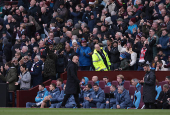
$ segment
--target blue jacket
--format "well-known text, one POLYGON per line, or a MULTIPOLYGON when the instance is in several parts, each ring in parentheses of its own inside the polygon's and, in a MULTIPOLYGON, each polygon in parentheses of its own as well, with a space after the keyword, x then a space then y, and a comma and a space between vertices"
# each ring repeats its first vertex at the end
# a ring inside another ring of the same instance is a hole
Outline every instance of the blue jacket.
POLYGON ((36 104, 37 103, 43 101, 46 96, 48 96, 48 91, 45 87, 43 91, 39 91, 38 90, 37 95, 35 99, 36 104), (41 99, 42 98, 44 99, 41 99))
POLYGON ((35 64, 33 68, 33 71, 30 72, 31 76, 32 80, 33 78, 33 84, 32 82, 33 86, 34 86, 38 85, 42 83, 42 66, 43 62, 41 60, 35 64))
MULTIPOLYGON (((114 98, 110 98, 110 104, 116 104, 116 98, 118 93, 116 89, 114 92, 110 92, 110 94, 114 94, 114 98)), ((109 98, 106 98, 106 101, 109 101, 109 98)))
MULTIPOLYGON (((83 98, 87 97, 92 98, 93 90, 91 89, 88 91, 84 91, 83 94, 83 98)), ((88 101, 84 99, 84 102, 88 101)))
POLYGON ((169 41, 169 37, 167 36, 163 36, 159 38, 158 44, 161 44, 163 46, 161 48, 164 54, 167 56, 169 54, 168 50, 169 51, 167 44, 169 41))
POLYGON ((81 21, 82 20, 81 13, 82 12, 70 12, 70 15, 73 16, 73 22, 74 24, 78 23, 79 19, 81 21))
POLYGON ((92 32, 94 27, 95 27, 96 23, 96 18, 92 19, 94 20, 89 19, 88 22, 88 26, 90 30, 90 32, 92 32))
POLYGON ((99 85, 99 81, 94 82, 98 85, 99 85))
POLYGON ((89 79, 86 77, 84 77, 85 81, 85 83, 82 83, 82 86, 86 86, 88 83, 89 79))
POLYGON ((136 86, 137 91, 141 91, 141 87, 142 87, 140 83, 139 82, 136 86))
POLYGON ((123 86, 125 81, 124 79, 121 84, 118 84, 119 86, 123 86))
POLYGON ((95 103, 101 102, 100 103, 104 102, 105 95, 104 91, 100 88, 99 89, 96 93, 95 91, 93 92, 92 93, 92 97, 93 99, 92 102, 95 103))
POLYGON ((109 82, 104 86, 111 86, 111 82, 109 82))
POLYGON ((132 35, 133 33, 133 27, 135 30, 135 26, 137 31, 137 27, 138 28, 136 24, 135 24, 131 26, 128 26, 128 28, 131 32, 132 35))
POLYGON ((78 48, 76 52, 79 56, 79 62, 80 66, 91 66, 91 56, 87 54, 90 54, 88 53, 92 52, 90 48, 91 47, 82 47, 81 45, 79 50, 78 48), (86 53, 85 54, 85 55, 82 54, 86 53))
POLYGON ((28 71, 31 71, 32 63, 30 60, 28 61, 26 61, 28 62, 24 64, 26 64, 26 69, 27 67, 28 71))
POLYGON ((60 94, 60 92, 59 88, 57 88, 54 90, 49 92, 48 95, 51 95, 53 97, 49 100, 53 103, 58 101, 57 100, 60 94))
POLYGON ((133 105, 129 94, 127 90, 125 88, 122 94, 119 94, 118 92, 116 99, 116 105, 120 105, 121 108, 130 107, 134 106, 133 105))

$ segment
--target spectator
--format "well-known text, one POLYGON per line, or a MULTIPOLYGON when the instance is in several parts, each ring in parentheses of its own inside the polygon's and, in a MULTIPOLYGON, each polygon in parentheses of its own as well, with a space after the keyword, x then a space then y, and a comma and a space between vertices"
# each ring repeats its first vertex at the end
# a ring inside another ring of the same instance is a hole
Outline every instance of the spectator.
POLYGON ((115 1, 113 0, 109 0, 106 4, 106 8, 110 9, 109 10, 109 14, 110 13, 113 11, 115 11, 116 7, 115 1))
POLYGON ((103 77, 103 82, 104 80, 106 85, 104 86, 111 86, 111 82, 109 82, 109 78, 107 76, 103 77))
POLYGON ((135 34, 133 32, 133 30, 137 30, 137 25, 135 24, 136 22, 136 18, 131 18, 129 22, 129 24, 128 28, 131 32, 131 34, 135 34))
POLYGON ((93 64, 94 68, 95 66, 95 71, 109 71, 110 70, 110 66, 111 64, 109 59, 108 56, 104 50, 103 51, 97 43, 95 46, 95 49, 92 56, 93 64))
POLYGON ((155 56, 155 57, 151 64, 151 69, 154 70, 156 69, 157 65, 156 66, 158 59, 159 61, 158 56, 155 56))
POLYGON ((170 94, 169 85, 168 84, 164 84, 163 87, 163 92, 162 90, 159 96, 157 102, 158 100, 157 108, 159 109, 163 109, 161 108, 165 109, 169 109, 170 105, 169 107, 168 99, 170 98, 170 94))
POLYGON ((130 98, 130 96, 127 90, 126 89, 125 90, 123 86, 119 86, 118 89, 118 93, 116 97, 116 104, 113 105, 113 109, 123 109, 128 107, 132 107, 133 106, 132 102, 130 98))
POLYGON ((47 95, 48 97, 48 92, 44 85, 45 84, 41 84, 40 86, 39 84, 39 91, 37 92, 37 96, 35 98, 35 102, 37 103, 27 102, 26 104, 26 108, 35 107, 37 107, 37 104, 39 107, 39 102, 42 102, 47 95))
POLYGON ((34 63, 32 65, 30 74, 31 74, 32 81, 32 85, 34 86, 38 86, 37 85, 42 83, 42 61, 40 60, 40 56, 36 55, 34 59, 34 63))
POLYGON ((127 59, 126 58, 126 54, 122 53, 121 55, 120 53, 120 58, 121 62, 119 67, 120 68, 115 70, 121 70, 119 71, 125 70, 129 70, 129 64, 127 59))
POLYGON ((83 77, 81 83, 82 83, 81 86, 86 86, 88 83, 89 79, 87 77, 83 77))
POLYGON ((94 92, 92 94, 91 99, 90 97, 86 97, 85 100, 87 100, 85 103, 85 108, 95 107, 100 108, 101 104, 104 100, 105 96, 104 91, 100 88, 98 88, 100 87, 96 84, 93 85, 94 92))
POLYGON ((119 86, 123 86, 124 84, 124 80, 125 82, 124 77, 124 76, 120 74, 118 75, 117 76, 117 81, 119 86))
POLYGON ((78 47, 76 52, 79 56, 79 66, 80 66, 82 71, 86 71, 85 70, 87 71, 90 70, 91 63, 91 59, 90 56, 92 55, 92 51, 91 51, 90 47, 87 47, 87 43, 85 39, 81 41, 82 46, 78 47))
POLYGON ((50 89, 50 92, 48 93, 48 96, 45 97, 44 100, 42 101, 41 106, 40 108, 43 108, 48 105, 48 102, 50 106, 50 103, 53 104, 53 103, 56 103, 59 96, 60 94, 60 92, 58 88, 56 88, 56 85, 52 83, 52 84, 51 83, 49 89, 50 89), (49 102, 51 102, 49 103, 49 102))
POLYGON ((30 72, 26 70, 26 68, 27 70, 26 65, 22 65, 20 66, 20 70, 21 72, 19 77, 18 75, 19 79, 18 82, 15 82, 15 85, 20 85, 20 89, 22 90, 26 90, 30 89, 31 83, 31 77, 30 72))
POLYGON ((64 85, 63 80, 64 79, 58 78, 56 84, 57 82, 57 87, 62 87, 63 89, 64 85))
POLYGON ((160 60, 157 62, 156 71, 168 71, 168 69, 166 68, 164 68, 163 60, 160 60))
POLYGON ((116 105, 116 101, 117 93, 118 93, 115 86, 111 85, 110 90, 110 94, 114 94, 112 95, 114 96, 109 99, 110 98, 106 98, 106 102, 103 104, 101 104, 100 108, 108 108, 106 109, 112 108, 115 103, 116 105))
POLYGON ((26 64, 26 69, 27 71, 31 71, 32 62, 30 61, 28 56, 26 56, 28 55, 24 56, 23 60, 24 59, 25 66, 26 64))
POLYGON ((93 83, 96 83, 98 86, 99 84, 98 76, 93 76, 92 79, 93 83))
POLYGON ((166 76, 165 81, 167 81, 170 86, 170 76, 166 76))

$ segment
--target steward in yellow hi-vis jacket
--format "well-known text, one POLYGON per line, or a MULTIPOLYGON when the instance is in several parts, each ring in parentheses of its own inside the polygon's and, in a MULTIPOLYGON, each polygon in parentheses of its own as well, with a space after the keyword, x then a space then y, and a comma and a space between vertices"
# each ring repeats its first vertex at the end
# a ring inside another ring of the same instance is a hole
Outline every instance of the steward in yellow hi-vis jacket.
POLYGON ((92 56, 93 65, 95 69, 95 71, 109 71, 110 69, 111 64, 108 56, 106 52, 101 48, 100 47, 97 43, 95 46, 95 49, 92 56))

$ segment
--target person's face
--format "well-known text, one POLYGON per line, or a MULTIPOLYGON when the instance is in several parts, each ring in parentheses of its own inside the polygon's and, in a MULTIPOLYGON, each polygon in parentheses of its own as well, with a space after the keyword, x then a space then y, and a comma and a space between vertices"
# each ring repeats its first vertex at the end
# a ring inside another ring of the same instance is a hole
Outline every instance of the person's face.
POLYGON ((99 51, 101 50, 100 47, 100 46, 95 46, 95 48, 98 52, 99 51))
POLYGON ((120 84, 122 81, 123 80, 119 77, 117 77, 117 80, 120 84))
POLYGON ((83 80, 81 81, 85 83, 85 79, 81 79, 83 80))
POLYGON ((80 57, 76 56, 72 58, 74 59, 72 61, 76 64, 78 64, 79 60, 79 58, 80 57))
POLYGON ((115 88, 111 86, 110 89, 111 92, 114 92, 116 89, 115 88))
POLYGON ((166 92, 169 90, 167 88, 163 87, 163 92, 167 93, 166 92))
POLYGON ((90 89, 87 84, 85 87, 87 92, 88 91, 90 90, 90 89))
POLYGON ((106 27, 105 26, 101 26, 101 30, 102 32, 106 31, 106 27))
POLYGON ((34 59, 34 62, 38 62, 38 58, 36 56, 34 59))
POLYGON ((93 86, 94 91, 96 92, 100 89, 99 88, 98 86, 93 86))
POLYGON ((39 48, 44 47, 44 45, 43 41, 40 41, 39 46, 39 48))
POLYGON ((131 27, 133 24, 133 23, 130 19, 129 24, 131 27))
POLYGON ((156 63, 158 61, 158 57, 155 57, 154 60, 156 63))
POLYGON ((94 82, 98 81, 97 80, 97 79, 94 75, 92 78, 93 83, 94 82))
POLYGON ((151 36, 151 37, 156 33, 152 30, 149 31, 149 36, 151 36))
POLYGON ((63 31, 65 34, 66 30, 65 27, 63 27, 63 31))
POLYGON ((168 22, 169 21, 169 17, 167 16, 164 17, 164 22, 168 22))
POLYGON ((162 17, 163 16, 167 15, 166 14, 166 10, 162 9, 164 10, 161 10, 162 17))
POLYGON ((39 6, 42 7, 44 6, 44 3, 42 2, 40 2, 39 6))
POLYGON ((118 45, 119 44, 115 43, 114 42, 113 47, 117 47, 118 45))
POLYGON ((20 69, 21 72, 24 72, 25 70, 26 69, 21 66, 20 69))
POLYGON ((109 79, 105 78, 103 78, 103 81, 105 81, 105 83, 108 83, 109 79))
POLYGON ((62 5, 60 5, 60 9, 61 9, 65 6, 62 5))
POLYGON ((86 47, 87 43, 85 42, 81 44, 83 45, 81 46, 86 47))
POLYGON ((161 51, 159 51, 159 55, 163 55, 163 52, 161 51))
POLYGON ((51 84, 49 88, 50 90, 51 92, 54 88, 51 84))
POLYGON ((62 84, 58 79, 57 82, 57 86, 61 86, 62 84))
POLYGON ((135 83, 132 79, 131 81, 131 84, 134 86, 138 85, 136 83, 136 81, 135 83))
POLYGON ((162 36, 166 36, 167 34, 167 33, 164 29, 162 32, 162 36))
POLYGON ((31 38, 31 43, 34 43, 35 41, 35 39, 33 38, 31 38))
POLYGON ((68 47, 65 47, 66 52, 69 52, 70 51, 70 47, 66 46, 68 47))
POLYGON ((127 43, 127 48, 131 48, 131 47, 130 43, 127 43))
POLYGON ((17 21, 13 18, 12 17, 12 22, 16 22, 17 21))
POLYGON ((141 41, 143 44, 145 40, 146 42, 146 38, 145 37, 141 37, 141 41))
POLYGON ((80 10, 80 6, 79 8, 78 5, 75 7, 76 11, 79 11, 80 10))
POLYGON ((53 45, 49 45, 49 49, 52 50, 53 49, 53 45))
POLYGON ((24 56, 24 62, 25 64, 28 60, 28 56, 24 56))
POLYGON ((15 57, 19 59, 20 57, 20 55, 15 54, 15 57))
POLYGON ((26 22, 27 24, 28 20, 25 16, 23 20, 25 24, 26 22))
POLYGON ((166 80, 170 85, 170 80, 167 78, 165 78, 165 82, 166 80))
POLYGON ((4 66, 5 70, 6 70, 10 69, 9 68, 5 63, 5 68, 4 66))
POLYGON ((123 91, 118 87, 118 93, 121 94, 122 94, 123 91))
POLYGON ((148 68, 149 67, 145 66, 143 68, 145 72, 148 72, 148 68))
POLYGON ((73 47, 76 47, 77 45, 77 43, 75 41, 73 44, 73 47))
POLYGON ((97 29, 94 28, 93 30, 93 34, 97 34, 97 29))
POLYGON ((107 41, 107 45, 111 45, 111 43, 108 39, 107 41))
POLYGON ((167 0, 165 1, 167 5, 168 4, 170 3, 170 0, 167 0))
POLYGON ((157 28, 157 23, 153 23, 152 25, 152 29, 153 27, 154 29, 157 28))
POLYGON ((52 32, 51 34, 50 32, 49 37, 53 39, 54 38, 54 34, 52 32))
POLYGON ((43 89, 43 88, 40 84, 39 86, 39 91, 42 91, 43 89))
POLYGON ((117 32, 115 35, 116 40, 117 39, 119 39, 119 34, 117 32))
POLYGON ((117 21, 117 23, 118 25, 122 24, 122 21, 117 21))
POLYGON ((94 19, 94 15, 89 16, 92 18, 90 19, 94 19))
POLYGON ((16 14, 19 15, 20 15, 20 10, 16 10, 16 14))

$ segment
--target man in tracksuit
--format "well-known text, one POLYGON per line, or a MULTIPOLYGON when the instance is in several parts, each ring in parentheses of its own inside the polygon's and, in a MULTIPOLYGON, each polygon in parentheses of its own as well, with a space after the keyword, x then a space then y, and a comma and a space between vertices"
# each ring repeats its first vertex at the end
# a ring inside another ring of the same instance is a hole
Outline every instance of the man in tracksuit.
POLYGON ((119 86, 118 89, 118 93, 116 99, 116 104, 113 105, 113 109, 124 109, 128 107, 133 107, 133 105, 129 94, 127 90, 123 88, 125 87, 123 86, 119 86))
POLYGON ((56 88, 56 85, 53 83, 49 85, 51 86, 49 87, 50 91, 48 94, 48 96, 46 96, 41 104, 41 108, 45 108, 43 107, 48 106, 48 104, 50 105, 57 102, 57 100, 60 94, 60 92, 59 88, 56 88), (48 103, 48 102, 49 102, 50 103, 48 103))
POLYGON ((96 83, 93 85, 94 92, 92 94, 91 98, 89 97, 85 97, 85 100, 87 100, 85 103, 85 108, 95 107, 100 108, 102 102, 103 104, 105 96, 105 95, 104 91, 100 88, 99 87, 96 83))
POLYGON ((110 96, 114 96, 112 97, 110 97, 110 102, 108 97, 107 99, 106 97, 106 102, 102 104, 101 104, 100 108, 108 108, 106 109, 113 107, 114 104, 116 104, 116 101, 117 91, 115 86, 111 85, 110 90, 110 96))
MULTIPOLYGON (((57 99, 57 102, 59 103, 51 104, 50 108, 60 108, 65 95, 64 93, 66 85, 64 85, 63 90, 62 89, 61 93, 57 99)), ((73 95, 71 95, 67 102, 65 106, 65 108, 72 108, 76 106, 76 103, 73 95)))
POLYGON ((40 85, 39 86, 39 91, 37 92, 37 96, 35 98, 35 102, 37 103, 28 102, 26 104, 26 108, 34 107, 38 105, 36 104, 43 101, 46 96, 48 96, 48 92, 44 85, 42 84, 40 85))

